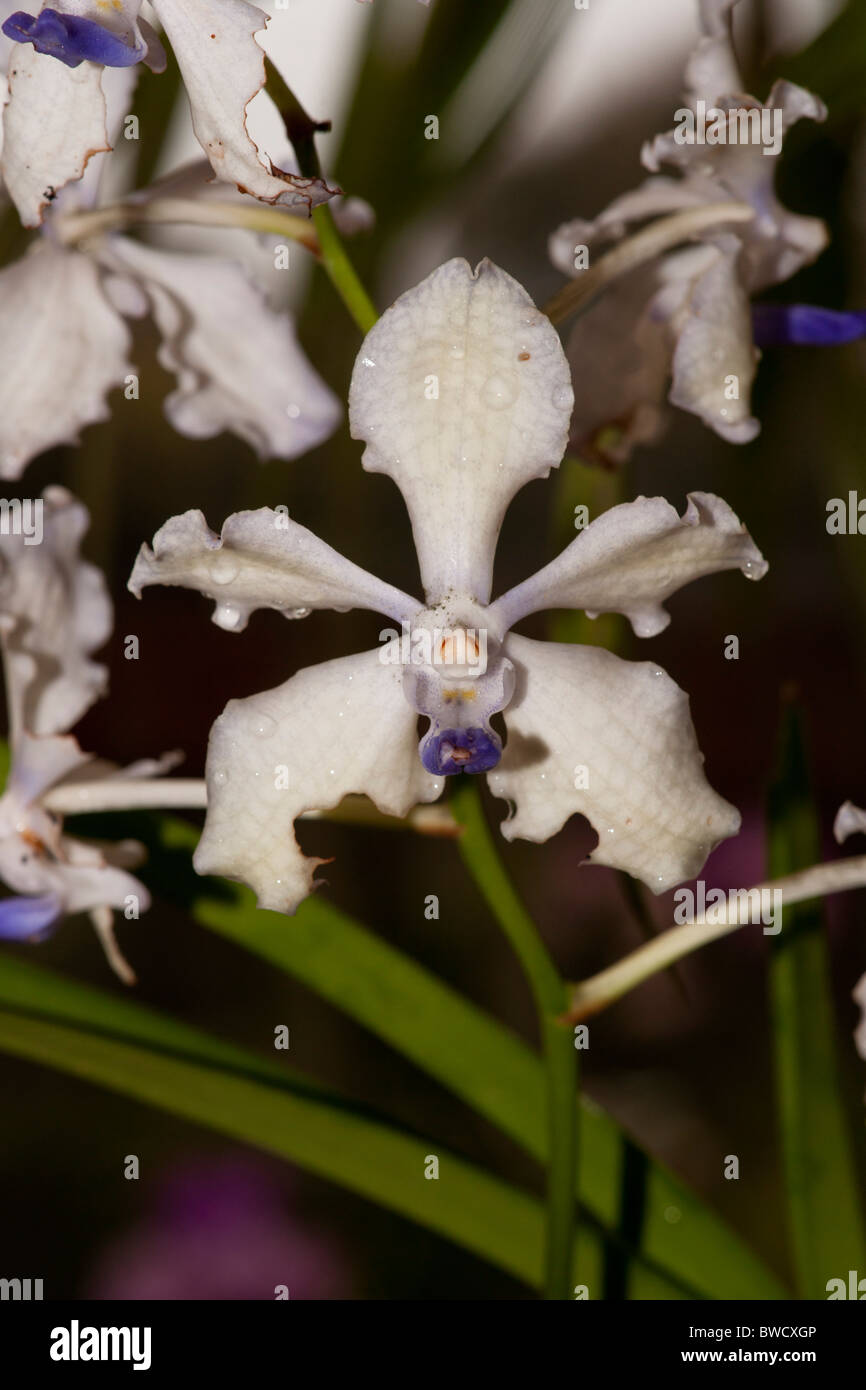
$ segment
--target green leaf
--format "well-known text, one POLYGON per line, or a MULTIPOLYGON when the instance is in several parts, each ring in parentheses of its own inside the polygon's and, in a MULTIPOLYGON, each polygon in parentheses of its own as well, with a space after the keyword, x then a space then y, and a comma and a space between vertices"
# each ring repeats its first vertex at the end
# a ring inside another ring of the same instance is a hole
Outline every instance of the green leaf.
MULTIPOLYGON (((840 1089, 829 964, 821 902, 794 905, 783 910, 782 932, 773 939, 770 983, 776 1079, 791 1245, 800 1297, 826 1299, 829 1279, 846 1278, 849 1269, 866 1269, 866 1239, 844 1100, 840 1089)), ((774 879, 820 859, 819 836, 796 713, 789 709, 783 720, 779 772, 771 790, 769 814, 769 876, 774 879)))
POLYGON ((849 0, 848 4, 832 22, 799 54, 785 56, 773 65, 772 73, 811 89, 827 104, 831 123, 849 119, 866 108, 866 9, 861 0, 849 0))
MULTIPOLYGON (((438 1142, 411 1136, 373 1119, 281 1067, 126 1000, 121 1001, 6 956, 0 960, 0 1049, 47 1065, 206 1126, 298 1164, 446 1237, 534 1287, 541 1283, 543 1271, 543 1209, 537 1201, 444 1149, 438 1142), (424 1179, 425 1160, 431 1152, 439 1158, 439 1181, 424 1179)), ((600 1237, 589 1229, 582 1237, 596 1247, 600 1237)))
MULTIPOLYGON (((290 922, 278 915, 256 910, 252 895, 237 887, 201 880, 193 910, 198 921, 297 978, 395 1048, 497 1126, 543 1164, 548 1153, 542 1062, 509 1028, 493 1020, 437 978, 317 895, 307 900, 290 922)), ((690 1297, 785 1298, 788 1292, 734 1232, 673 1175, 651 1161, 641 1251, 670 1283, 692 1290, 690 1297), (669 1220, 671 1208, 680 1214, 675 1226, 669 1220)), ((622 1132, 592 1101, 581 1100, 579 1200, 593 1218, 611 1228, 617 1225, 622 1132)), ((163 843, 172 848, 194 845, 197 832, 183 821, 162 820, 163 843)))
POLYGON ((481 161, 492 139, 537 72, 567 15, 560 0, 439 0, 426 17, 422 12, 408 13, 403 0, 379 0, 372 6, 363 59, 350 110, 342 124, 346 137, 339 154, 337 173, 344 189, 370 201, 376 209, 378 226, 390 233, 411 220, 423 203, 431 203, 452 186, 456 171, 448 156, 452 147, 461 177, 468 178, 481 161), (433 113, 442 120, 442 140, 425 139, 425 118, 433 113), (392 139, 395 129, 402 133, 399 142, 392 139), (514 57, 522 51, 522 66, 514 57))
POLYGON ((130 1000, 97 990, 5 953, 0 956, 0 1006, 8 1011, 82 1029, 110 1040, 129 1042, 194 1062, 252 1077, 259 1081, 296 1090, 319 1098, 336 1099, 337 1093, 292 1068, 229 1043, 130 1000))
MULTIPOLYGON (((388 1126, 293 1069, 235 1046, 133 1002, 105 994, 7 955, 0 957, 0 1049, 51 1066, 274 1153, 441 1234, 536 1288, 543 1279, 544 1210, 540 1203, 444 1149, 437 1141, 418 1139, 388 1126), (423 1178, 424 1163, 431 1152, 441 1160, 439 1182, 423 1178)), ((576 1240, 576 1267, 593 1292, 601 1288, 606 1233, 594 1222, 583 1221, 576 1240)), ((630 1252, 636 1286, 653 1290, 652 1297, 691 1297, 636 1252, 630 1252)))
POLYGON ((97 1083, 266 1150, 336 1182, 451 1239, 535 1287, 541 1279, 542 1214, 537 1202, 426 1140, 415 1139, 330 1104, 270 1089, 266 1085, 85 1031, 0 1011, 0 1048, 97 1083), (440 1181, 427 1181, 424 1176, 425 1157, 432 1151, 439 1155, 440 1181))

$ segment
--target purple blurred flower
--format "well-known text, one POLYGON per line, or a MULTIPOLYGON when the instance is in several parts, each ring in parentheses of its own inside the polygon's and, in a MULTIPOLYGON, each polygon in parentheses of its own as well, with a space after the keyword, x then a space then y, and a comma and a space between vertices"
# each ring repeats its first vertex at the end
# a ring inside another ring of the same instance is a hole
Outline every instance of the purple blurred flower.
POLYGON ((752 321, 754 341, 760 348, 790 344, 821 346, 836 346, 866 336, 866 311, 839 311, 811 305, 758 303, 752 306, 752 321))
POLYGON ((283 1191, 267 1166, 250 1158, 202 1159, 182 1164, 162 1175, 153 1203, 142 1221, 114 1240, 98 1257, 84 1296, 112 1300, 274 1300, 276 1287, 286 1285, 291 1300, 337 1300, 352 1297, 352 1280, 347 1259, 331 1239, 286 1206, 283 1191))

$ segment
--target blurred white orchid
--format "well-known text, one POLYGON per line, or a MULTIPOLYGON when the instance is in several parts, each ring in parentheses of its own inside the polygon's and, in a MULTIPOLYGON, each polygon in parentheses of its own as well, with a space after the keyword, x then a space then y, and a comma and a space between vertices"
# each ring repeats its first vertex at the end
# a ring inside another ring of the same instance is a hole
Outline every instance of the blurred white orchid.
POLYGON ((278 689, 230 703, 212 729, 208 758, 208 815, 194 862, 199 872, 224 874, 252 885, 262 907, 291 912, 312 889, 316 861, 303 856, 292 834, 293 821, 305 811, 333 808, 348 792, 363 792, 384 812, 398 816, 441 795, 445 775, 487 771, 492 792, 517 806, 502 828, 506 837, 545 841, 574 813, 585 813, 600 835, 593 862, 621 867, 660 891, 696 873, 712 847, 739 828, 739 814, 706 783, 685 694, 654 663, 628 663, 600 648, 557 645, 516 635, 510 631, 525 615, 553 606, 625 613, 641 637, 660 632, 669 620, 662 601, 693 578, 734 567, 757 579, 767 568, 753 542, 724 501, 695 493, 682 519, 665 500, 642 498, 601 515, 540 573, 490 604, 494 551, 505 510, 521 486, 559 466, 574 396, 558 334, 519 284, 487 260, 473 272, 464 260, 452 260, 396 301, 366 337, 356 361, 349 397, 352 435, 365 441, 364 467, 394 478, 409 509, 425 596, 423 604, 356 567, 283 512, 266 508, 232 515, 216 537, 197 510, 171 519, 141 551, 129 583, 135 593, 154 583, 191 587, 216 600, 215 622, 239 631, 257 606, 298 618, 313 609, 363 607, 385 614, 403 630, 385 629, 381 648, 304 669, 278 689), (502 710, 508 735, 505 750, 489 721, 502 710), (418 748, 418 713, 430 722, 418 748))
MULTIPOLYGON (((165 52, 152 27, 141 16, 142 0, 53 0, 32 14, 16 9, 4 0, 2 32, 11 43, 8 72, 8 99, 3 119, 2 177, 26 227, 39 226, 47 203, 70 181, 80 179, 92 155, 112 148, 116 138, 106 118, 106 80, 112 71, 132 71, 141 61, 157 73, 165 68, 165 52)), ((265 28, 269 16, 244 0, 152 0, 152 7, 171 44, 188 94, 195 133, 217 177, 268 203, 310 209, 335 193, 324 182, 284 171, 259 152, 246 127, 246 108, 265 83, 264 53, 253 35, 265 28)))
MULTIPOLYGON (((87 231, 100 214, 81 210, 94 208, 105 169, 104 161, 95 160, 80 184, 61 193, 46 219, 41 235, 23 258, 0 271, 0 477, 16 479, 33 456, 57 444, 76 442, 81 427, 108 417, 107 392, 128 385, 135 371, 128 357, 132 338, 125 319, 151 313, 162 338, 160 364, 175 375, 178 387, 165 399, 165 412, 176 430, 191 438, 210 438, 228 429, 249 443, 261 457, 294 458, 329 437, 341 416, 339 402, 308 362, 298 343, 290 315, 274 311, 240 265, 213 257, 169 251, 135 241, 109 229, 87 231)), ((206 184, 194 169, 132 196, 128 205, 142 216, 168 191, 186 193, 186 206, 211 206, 206 184)), ((111 69, 103 74, 110 130, 122 122, 129 90, 129 70, 111 69)), ((300 220, 285 213, 288 225, 300 220)))
POLYGON ((9 726, 10 770, 0 801, 0 878, 17 895, 0 901, 0 940, 41 940, 67 915, 88 912, 114 971, 128 983, 135 978, 115 943, 112 911, 121 909, 133 918, 150 905, 148 890, 126 870, 142 859, 143 847, 130 840, 106 846, 74 838, 63 832, 63 810, 131 809, 140 806, 202 804, 194 782, 167 782, 155 785, 150 780, 176 763, 178 755, 141 761, 121 770, 95 760, 67 732, 105 690, 107 669, 91 660, 91 654, 108 640, 112 624, 111 605, 100 570, 80 559, 79 546, 88 521, 86 509, 62 488, 52 487, 42 495, 42 539, 37 545, 5 528, 0 535, 0 648, 3 656, 9 726))
POLYGON ((855 1044, 861 1057, 866 1058, 866 973, 860 979, 852 994, 853 999, 859 1006, 861 1010, 861 1018, 855 1033, 855 1044))
MULTIPOLYGON (((866 810, 856 806, 850 801, 846 801, 839 809, 834 824, 834 834, 838 843, 843 843, 851 834, 866 833, 866 810)), ((861 1017, 854 1035, 856 1049, 861 1057, 866 1058, 866 973, 860 979, 852 992, 852 997, 861 1010, 861 1017)))
POLYGON ((657 175, 620 197, 592 221, 577 219, 561 226, 551 237, 550 252, 555 265, 569 277, 583 274, 581 246, 596 254, 625 237, 633 226, 649 219, 718 207, 717 225, 679 234, 680 243, 691 235, 696 244, 671 250, 623 276, 577 319, 567 346, 574 377, 583 387, 582 403, 572 426, 572 443, 616 462, 627 458, 633 446, 656 438, 665 420, 664 399, 696 415, 726 440, 743 444, 760 430, 750 411, 750 392, 757 361, 750 314, 750 296, 789 278, 823 250, 829 238, 821 220, 788 212, 774 194, 775 159, 755 137, 760 122, 772 123, 779 139, 799 118, 825 119, 824 103, 803 89, 785 81, 775 82, 765 107, 743 92, 730 37, 731 12, 737 0, 701 0, 702 35, 685 69, 688 112, 703 104, 724 114, 719 124, 724 144, 686 140, 683 126, 657 137, 642 150, 642 164, 653 172, 670 165, 680 176, 657 175), (752 220, 725 223, 724 204, 752 206, 752 220))

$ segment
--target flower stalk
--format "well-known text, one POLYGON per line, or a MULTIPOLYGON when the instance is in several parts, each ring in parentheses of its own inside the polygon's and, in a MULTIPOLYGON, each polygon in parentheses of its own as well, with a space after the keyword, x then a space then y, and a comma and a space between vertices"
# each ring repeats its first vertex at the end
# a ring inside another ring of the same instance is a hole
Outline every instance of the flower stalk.
MULTIPOLYGON (((204 779, 109 779, 62 784, 49 790, 41 800, 45 809, 56 815, 76 815, 130 810, 207 809, 207 787, 204 779)), ((418 805, 403 819, 382 814, 368 798, 361 796, 348 796, 336 807, 330 810, 304 812, 300 818, 307 820, 319 819, 374 828, 410 828, 418 833, 437 838, 456 838, 461 832, 448 804, 418 805)))
POLYGON ((373 327, 378 318, 378 313, 362 284, 350 260, 336 226, 332 212, 327 205, 322 205, 313 211, 313 222, 318 239, 320 261, 346 308, 361 332, 365 334, 373 327))
POLYGON ((755 217, 755 211, 749 204, 729 201, 702 205, 659 219, 621 242, 578 278, 570 281, 544 306, 544 311, 553 323, 559 323, 576 312, 587 308, 607 286, 624 275, 710 229, 750 221, 755 217))
POLYGON ((547 1205, 547 1239, 545 1257, 545 1297, 556 1301, 571 1297, 576 1186, 578 1068, 572 1033, 561 1017, 567 989, 541 938, 505 872, 486 821, 476 782, 464 776, 451 797, 455 815, 464 828, 459 844, 462 857, 484 899, 508 939, 523 968, 536 1005, 546 1071, 549 1142, 547 1205))
MULTIPOLYGON (((347 254, 331 211, 326 203, 313 210, 312 219, 318 240, 320 260, 333 285, 360 331, 365 335, 377 321, 378 314, 347 254)), ((330 123, 315 122, 308 114, 271 61, 266 59, 267 91, 277 105, 296 155, 303 177, 321 179, 321 167, 315 145, 315 134, 330 129, 330 123)))
POLYGON ((126 200, 97 209, 67 214, 57 219, 54 225, 57 238, 65 245, 76 245, 92 237, 138 225, 153 224, 179 224, 241 229, 265 234, 269 233, 300 242, 315 255, 320 254, 316 231, 310 220, 289 212, 259 204, 234 202, 226 200, 162 197, 145 200, 134 196, 126 200))
POLYGON ((672 928, 607 969, 571 988, 568 1011, 562 1015, 562 1023, 573 1024, 596 1014, 649 978, 695 950, 730 933, 740 927, 759 920, 753 906, 756 894, 759 903, 765 893, 781 893, 782 902, 788 905, 860 887, 866 887, 866 855, 854 858, 819 864, 755 886, 733 904, 730 898, 713 909, 719 920, 708 923, 705 912, 697 915, 695 921, 672 928))

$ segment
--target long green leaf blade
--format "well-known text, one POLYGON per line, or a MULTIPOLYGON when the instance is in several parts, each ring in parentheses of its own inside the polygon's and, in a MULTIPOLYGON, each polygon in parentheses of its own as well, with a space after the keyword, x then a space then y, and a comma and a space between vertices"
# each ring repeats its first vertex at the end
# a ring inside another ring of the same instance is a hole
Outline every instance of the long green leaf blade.
POLYGON ((536 1200, 487 1174, 432 1141, 413 1138, 327 1101, 284 1091, 216 1067, 208 1067, 127 1042, 53 1022, 0 1010, 0 1049, 45 1064, 204 1125, 300 1165, 421 1224, 477 1254, 535 1288, 542 1279, 543 1215, 536 1200), (425 1162, 431 1153, 439 1158, 439 1181, 424 1178, 425 1162))
MULTIPOLYGON (((529 1283, 535 1282, 534 1251, 543 1247, 543 1209, 539 1203, 445 1151, 434 1141, 413 1139, 383 1123, 298 1072, 126 999, 106 994, 13 957, 0 956, 0 1048, 125 1093, 274 1152, 437 1231, 529 1283), (436 1198, 416 1209, 406 1191, 393 1186, 393 1167, 405 1175, 406 1155, 433 1154, 461 1177, 462 1187, 450 1187, 448 1201, 480 1200, 479 1210, 496 1223, 511 1220, 513 1237, 486 1239, 480 1221, 461 1226, 458 1211, 433 1220, 442 1203, 436 1198), (339 1145, 355 1154, 357 1164, 335 1161, 328 1124, 339 1131, 339 1145), (311 1126, 306 1135, 280 1136, 280 1115, 311 1126), (367 1144, 350 1148, 355 1125, 367 1144), (255 1124, 244 1119, 250 1105, 256 1113, 255 1124), (506 1210, 512 1197, 515 1203, 513 1221, 506 1210), (238 1094, 247 1098, 239 1109, 233 1102, 238 1094), (256 1106, 265 1109, 260 1123, 256 1106), (184 1089, 195 1071, 194 1085, 184 1089)), ((583 1221, 578 1238, 580 1277, 598 1291, 606 1234, 597 1223, 583 1221)), ((673 1298, 690 1295, 633 1251, 637 1279, 673 1298)))
MULTIPOLYGON (((308 899, 291 921, 256 909, 251 895, 232 885, 230 897, 216 896, 203 880, 193 911, 198 921, 297 978, 400 1051, 501 1129, 543 1164, 548 1149, 541 1061, 514 1033, 470 1004, 460 994, 318 896, 308 899)), ((644 1255, 674 1282, 708 1298, 786 1298, 788 1292, 736 1234, 671 1173, 651 1162, 642 1248, 644 1255), (674 1227, 666 1215, 673 1208, 679 1213, 674 1227)), ((622 1131, 597 1105, 581 1100, 581 1155, 579 1201, 604 1226, 616 1226, 622 1131)), ((171 847, 194 842, 195 831, 181 821, 163 821, 164 842, 171 847)))
MULTIPOLYGON (((826 1298, 828 1280, 847 1277, 849 1269, 866 1270, 866 1239, 844 1100, 840 1089, 828 955, 821 903, 806 903, 784 908, 781 934, 774 938, 771 968, 771 1001, 779 1119, 786 1181, 790 1236, 799 1292, 803 1298, 826 1298)), ((784 719, 780 769, 770 797, 770 877, 778 877, 819 859, 819 836, 796 715, 792 711, 784 719)))

